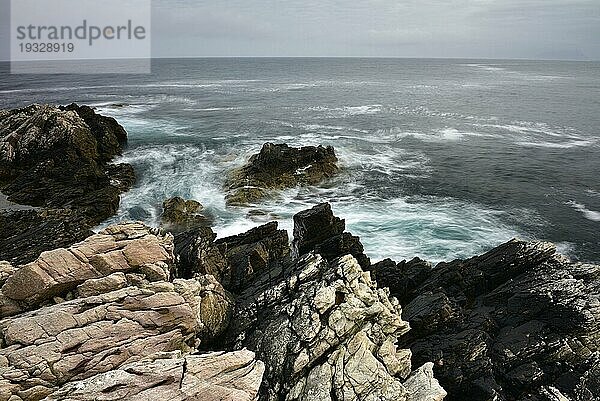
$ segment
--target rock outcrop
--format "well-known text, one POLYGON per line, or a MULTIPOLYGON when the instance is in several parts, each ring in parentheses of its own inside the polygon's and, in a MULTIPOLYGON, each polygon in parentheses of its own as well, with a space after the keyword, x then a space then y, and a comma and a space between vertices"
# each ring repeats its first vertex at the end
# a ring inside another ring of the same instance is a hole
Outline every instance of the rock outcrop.
POLYGON ((7 262, 0 263, 2 285, 0 292, 0 400, 90 399, 94 387, 104 394, 127 394, 138 397, 175 391, 183 401, 208 392, 218 395, 237 394, 244 399, 255 399, 263 366, 247 351, 229 355, 189 356, 204 339, 208 341, 222 334, 229 324, 234 300, 212 276, 200 276, 193 280, 172 279, 171 272, 174 262, 172 236, 159 234, 138 223, 115 225, 68 248, 45 252, 35 261, 16 269, 7 262), (154 366, 163 367, 166 376, 159 380, 159 372, 153 372, 154 366), (167 359, 164 355, 176 351, 185 355, 171 354, 167 359), (79 391, 89 385, 89 393, 79 391), (121 381, 129 383, 125 388, 120 385, 121 381), (239 376, 241 383, 233 381, 239 376))
POLYGON ((163 213, 161 217, 161 227, 166 230, 175 233, 184 231, 199 227, 209 227, 211 224, 211 220, 207 215, 202 204, 194 200, 185 200, 179 196, 165 200, 163 203, 163 213))
POLYGON ((434 362, 434 375, 449 393, 448 400, 600 400, 600 383, 597 379, 600 368, 600 267, 570 262, 556 253, 553 245, 546 243, 529 243, 513 240, 481 256, 432 266, 418 259, 397 264, 389 260, 374 265, 371 270, 380 286, 388 287, 405 307, 403 317, 410 322, 412 330, 399 341, 401 345, 412 350, 414 363, 434 362))
POLYGON ((279 277, 264 273, 243 293, 238 297, 234 314, 235 318, 226 333, 226 344, 236 349, 246 347, 255 351, 258 358, 265 362, 266 370, 260 395, 262 400, 416 400, 441 401, 446 394, 433 377, 432 364, 425 364, 413 373, 411 369, 411 350, 396 348, 397 340, 409 331, 409 324, 401 319, 401 307, 394 298, 389 298, 387 290, 379 289, 351 255, 329 262, 320 256, 309 253, 283 271, 279 277))
POLYGON ((231 205, 241 205, 252 204, 269 195, 270 190, 289 188, 299 185, 315 185, 332 176, 338 171, 337 160, 333 147, 313 146, 294 148, 284 144, 265 143, 258 154, 252 156, 246 165, 231 172, 226 183, 226 187, 229 192, 227 203, 231 205))
POLYGON ((156 354, 143 360, 125 365, 118 369, 68 384, 48 397, 47 401, 75 401, 118 400, 158 400, 181 401, 258 401, 257 390, 259 388, 264 370, 264 363, 254 360, 254 353, 246 350, 227 353, 220 352, 198 355, 190 355, 182 356, 180 352, 162 353, 156 354))
POLYGON ((245 279, 233 288, 237 294, 232 320, 224 335, 209 344, 212 348, 232 351, 250 349, 265 363, 265 373, 260 392, 260 400, 442 400, 446 394, 433 377, 431 362, 412 371, 410 350, 397 348, 397 341, 409 331, 409 325, 401 317, 401 306, 385 289, 380 289, 346 248, 320 246, 343 234, 344 222, 334 216, 329 205, 320 205, 295 217, 295 243, 302 257, 291 259, 287 235, 277 230, 277 223, 271 223, 238 236, 216 241, 218 247, 226 246, 227 263, 231 272, 245 279), (259 254, 260 269, 255 269, 251 275, 247 274, 259 254), (314 249, 329 249, 328 259, 315 253, 314 249), (269 249, 282 251, 269 254, 269 249))
POLYGON ((345 232, 345 221, 335 216, 332 211, 330 204, 324 203, 307 210, 300 212, 294 216, 294 250, 296 255, 302 255, 308 252, 313 251, 329 260, 333 260, 337 257, 350 254, 356 258, 361 266, 366 269, 370 266, 370 260, 364 253, 364 249, 358 237, 353 236, 349 233, 345 232))
POLYGON ((20 230, 0 229, 0 258, 25 263, 35 259, 41 251, 69 245, 90 235, 89 229, 114 214, 118 207, 120 194, 130 188, 136 178, 131 166, 109 164, 112 159, 121 152, 127 137, 126 132, 114 119, 98 115, 89 107, 72 104, 65 107, 56 107, 48 105, 33 105, 20 109, 0 111, 0 188, 12 202, 39 207, 43 210, 22 210, 1 213, 3 219, 11 220, 20 230), (15 248, 14 244, 27 239, 31 249, 15 248))
POLYGON ((290 250, 287 231, 279 230, 277 222, 272 222, 235 236, 220 239, 215 241, 216 235, 210 228, 205 227, 178 234, 175 238, 175 251, 177 258, 178 277, 192 278, 196 275, 212 274, 228 290, 238 294, 251 280, 257 273, 274 269, 289 260, 290 250))

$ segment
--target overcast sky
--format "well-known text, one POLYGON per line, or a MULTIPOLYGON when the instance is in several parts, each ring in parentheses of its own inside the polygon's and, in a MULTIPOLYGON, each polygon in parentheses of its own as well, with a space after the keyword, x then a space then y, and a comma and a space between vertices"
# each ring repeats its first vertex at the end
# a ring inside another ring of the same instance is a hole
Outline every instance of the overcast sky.
POLYGON ((554 58, 600 59, 600 0, 353 0, 224 0, 202 1, 180 0, 155 0, 153 19, 153 51, 155 57, 176 56, 375 56, 398 57, 554 58))
MULTIPOLYGON (((153 0, 152 45, 154 57, 258 56, 341 56, 495 58, 571 59, 600 60, 600 0, 210 0, 153 0)), ((0 0, 1 9, 0 46, 0 59, 6 59, 8 40, 8 0, 0 0)))

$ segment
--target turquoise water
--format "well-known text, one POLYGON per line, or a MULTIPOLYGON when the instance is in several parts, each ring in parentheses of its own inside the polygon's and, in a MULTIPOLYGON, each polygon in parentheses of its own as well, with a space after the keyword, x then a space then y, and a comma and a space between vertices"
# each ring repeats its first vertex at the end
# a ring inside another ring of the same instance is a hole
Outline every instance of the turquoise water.
POLYGON ((346 219, 349 230, 360 237, 372 259, 421 257, 434 261, 470 256, 515 237, 555 241, 573 259, 600 261, 600 63, 566 62, 375 59, 189 59, 154 61, 151 75, 113 76, 20 76, 0 75, 0 107, 17 107, 33 102, 67 103, 73 101, 96 106, 101 113, 114 116, 129 131, 130 143, 121 160, 135 165, 140 177, 134 189, 123 196, 119 215, 110 221, 135 218, 156 225, 163 199, 176 195, 199 200, 215 218, 215 230, 223 237, 276 218, 289 230, 293 213, 325 200, 331 202, 335 212, 346 219), (222 186, 226 171, 242 164, 267 141, 304 145, 326 144, 335 146, 343 170, 337 178, 320 186, 282 191, 276 198, 250 208, 226 208, 222 186), (248 215, 251 208, 265 211, 261 217, 248 215))

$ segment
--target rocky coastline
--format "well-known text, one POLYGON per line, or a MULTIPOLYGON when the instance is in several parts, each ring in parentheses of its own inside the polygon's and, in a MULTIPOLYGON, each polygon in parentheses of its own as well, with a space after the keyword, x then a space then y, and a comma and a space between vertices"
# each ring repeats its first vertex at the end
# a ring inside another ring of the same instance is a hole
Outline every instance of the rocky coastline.
MULTIPOLYGON (((433 265, 417 258, 409 261, 370 261, 358 237, 352 235, 328 203, 295 214, 291 236, 274 221, 235 236, 218 239, 198 200, 166 199, 161 227, 155 229, 136 222, 119 223, 94 234, 90 229, 116 212, 120 194, 132 186, 136 177, 131 166, 111 164, 126 143, 126 131, 113 119, 101 116, 86 106, 33 105, 23 109, 0 111, 0 184, 9 201, 29 207, 0 212, 0 400, 148 400, 315 401, 368 400, 411 401, 466 400, 591 401, 600 399, 600 266, 570 262, 549 243, 512 240, 478 257, 433 265)), ((230 205, 256 203, 275 190, 297 185, 314 185, 337 173, 335 150, 329 147, 292 148, 286 145, 266 144, 244 167, 232 172, 226 183, 230 205)))

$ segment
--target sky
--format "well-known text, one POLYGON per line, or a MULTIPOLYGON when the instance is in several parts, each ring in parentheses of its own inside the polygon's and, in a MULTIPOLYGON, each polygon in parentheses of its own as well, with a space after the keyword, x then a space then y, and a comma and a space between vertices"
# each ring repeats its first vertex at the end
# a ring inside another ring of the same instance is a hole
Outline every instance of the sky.
MULTIPOLYGON (((409 57, 567 59, 600 60, 600 0, 333 0, 152 0, 152 57, 270 57, 409 57)), ((0 21, 0 42, 7 43, 6 12, 4 20, 0 21)), ((0 5, 10 0, 0 0, 0 5)))
POLYGON ((224 0, 202 1, 176 0, 155 0, 153 12, 153 55, 157 57, 178 56, 339 56, 390 57, 434 57, 578 59, 600 59, 600 0, 436 0, 430 1, 408 0, 284 0, 224 0))

